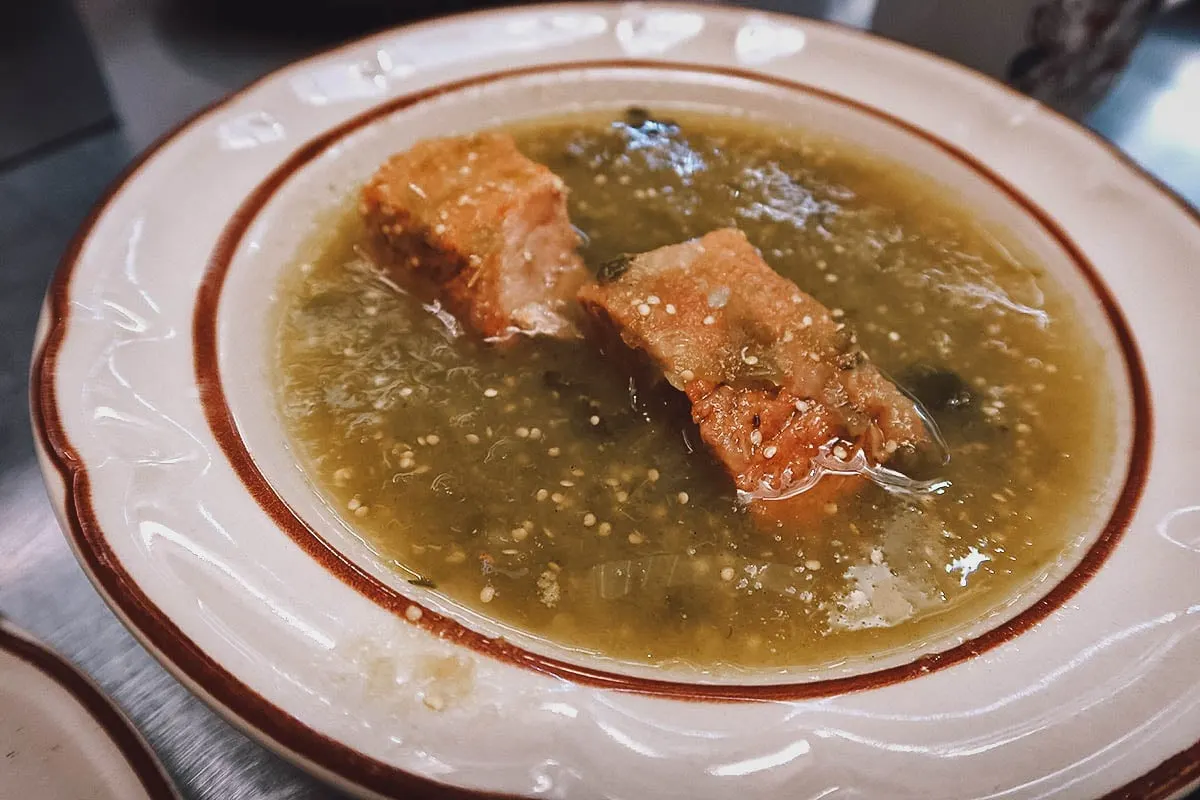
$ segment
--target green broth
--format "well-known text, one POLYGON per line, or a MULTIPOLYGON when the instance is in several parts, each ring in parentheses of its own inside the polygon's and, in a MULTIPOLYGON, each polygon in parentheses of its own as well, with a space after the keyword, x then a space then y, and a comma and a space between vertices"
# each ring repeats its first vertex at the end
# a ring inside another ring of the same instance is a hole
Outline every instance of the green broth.
POLYGON ((365 232, 352 210, 341 214, 284 281, 276 350, 281 413, 301 463, 328 500, 403 575, 480 612, 561 645, 619 659, 715 669, 779 667, 817 668, 927 642, 1002 609, 1078 545, 1108 471, 1113 420, 1099 353, 1068 300, 1037 264, 1015 253, 942 191, 898 166, 825 139, 745 121, 686 114, 673 126, 630 127, 607 115, 571 116, 513 128, 522 150, 560 175, 571 189, 571 218, 587 238, 580 252, 592 268, 620 253, 645 251, 734 224, 744 230, 772 266, 846 319, 875 363, 910 389, 920 369, 953 372, 971 394, 968 406, 934 411, 952 457, 939 475, 953 484, 941 496, 906 497, 870 487, 799 529, 763 530, 736 502, 731 482, 686 435, 677 397, 642 396, 632 405, 628 377, 584 343, 525 338, 503 347, 454 333, 451 320, 388 282, 365 253, 365 232))

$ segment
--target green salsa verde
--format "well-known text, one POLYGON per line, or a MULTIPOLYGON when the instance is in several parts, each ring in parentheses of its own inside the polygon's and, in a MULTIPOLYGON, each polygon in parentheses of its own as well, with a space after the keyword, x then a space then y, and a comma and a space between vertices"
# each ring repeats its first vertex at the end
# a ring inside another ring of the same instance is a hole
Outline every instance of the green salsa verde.
POLYGON ((500 348, 461 332, 445 312, 404 292, 372 261, 363 224, 351 209, 339 214, 284 279, 275 349, 281 416, 304 469, 331 505, 409 581, 553 643, 609 658, 718 671, 763 668, 817 669, 918 645, 997 613, 1077 547, 1107 473, 1114 413, 1101 372, 1101 355, 1065 294, 1036 263, 1019 255, 936 186, 898 166, 822 137, 751 121, 688 113, 662 123, 638 113, 563 116, 510 128, 525 154, 555 171, 569 186, 571 215, 582 236, 581 254, 593 270, 621 253, 638 253, 733 225, 744 231, 770 264, 848 323, 875 364, 921 401, 936 420, 950 452, 942 494, 910 496, 872 487, 824 507, 820 519, 799 529, 763 530, 738 502, 730 480, 687 432, 686 405, 667 392, 631 393, 629 377, 584 342, 526 338, 500 348))

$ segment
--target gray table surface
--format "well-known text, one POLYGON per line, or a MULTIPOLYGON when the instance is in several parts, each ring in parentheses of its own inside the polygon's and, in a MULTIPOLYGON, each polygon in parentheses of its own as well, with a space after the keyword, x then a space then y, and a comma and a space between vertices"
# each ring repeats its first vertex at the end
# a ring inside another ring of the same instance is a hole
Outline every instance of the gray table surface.
MULTIPOLYGON (((96 594, 71 555, 46 500, 32 449, 26 394, 31 341, 42 294, 60 254, 95 200, 131 157, 184 116, 275 67, 327 45, 346 32, 287 33, 232 29, 169 5, 142 0, 97 0, 80 5, 82 17, 99 57, 120 125, 0 171, 0 442, 0 611, 80 665, 127 711, 158 752, 186 798, 237 800, 244 798, 333 798, 341 796, 246 738, 211 712, 170 676, 130 636, 96 594)), ((1200 14, 1194 2, 1163 17, 1143 40, 1122 80, 1086 121, 1194 204, 1200 206, 1200 14)))

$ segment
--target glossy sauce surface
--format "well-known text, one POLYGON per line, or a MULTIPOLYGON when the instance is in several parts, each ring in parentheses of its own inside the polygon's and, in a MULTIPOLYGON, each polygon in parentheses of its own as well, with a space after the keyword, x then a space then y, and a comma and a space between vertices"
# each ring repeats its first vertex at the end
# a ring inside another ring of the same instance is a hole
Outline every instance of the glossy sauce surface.
POLYGON ((895 164, 799 131, 707 116, 681 115, 666 123, 637 112, 557 118, 513 129, 525 153, 556 171, 571 188, 571 216, 586 239, 581 252, 592 269, 618 254, 644 251, 731 225, 742 228, 772 266, 843 318, 874 362, 927 405, 949 447, 950 461, 937 475, 951 484, 939 495, 904 495, 874 487, 825 508, 817 523, 765 532, 737 503, 731 482, 686 432, 686 405, 669 392, 631 392, 627 375, 584 342, 524 339, 499 348, 463 333, 448 314, 401 291, 373 262, 354 211, 337 216, 283 282, 276 345, 281 416, 309 478, 358 533, 410 581, 556 644, 612 658, 723 671, 740 668, 818 668, 920 644, 1000 610, 1072 552, 1093 520, 1088 504, 1101 493, 1112 448, 1113 413, 1097 347, 1052 279, 937 188, 895 164))

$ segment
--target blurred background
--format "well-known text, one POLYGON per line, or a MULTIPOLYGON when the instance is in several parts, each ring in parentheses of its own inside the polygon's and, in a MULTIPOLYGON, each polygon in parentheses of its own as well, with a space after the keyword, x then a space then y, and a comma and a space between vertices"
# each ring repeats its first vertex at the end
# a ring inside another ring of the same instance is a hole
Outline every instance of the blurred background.
MULTIPOLYGON (((159 752, 186 797, 222 800, 338 797, 222 723, 151 660, 104 607, 71 556, 48 507, 34 459, 26 399, 31 340, 45 286, 72 234, 105 188, 132 158, 185 117, 280 65, 359 35, 414 19, 493 4, 453 0, 419 3, 384 0, 0 0, 0 509, 0 611, 81 665, 128 711, 159 752)), ((1090 126, 1193 204, 1200 205, 1200 0, 761 0, 740 5, 821 18, 909 42, 1004 80, 1090 126)))

